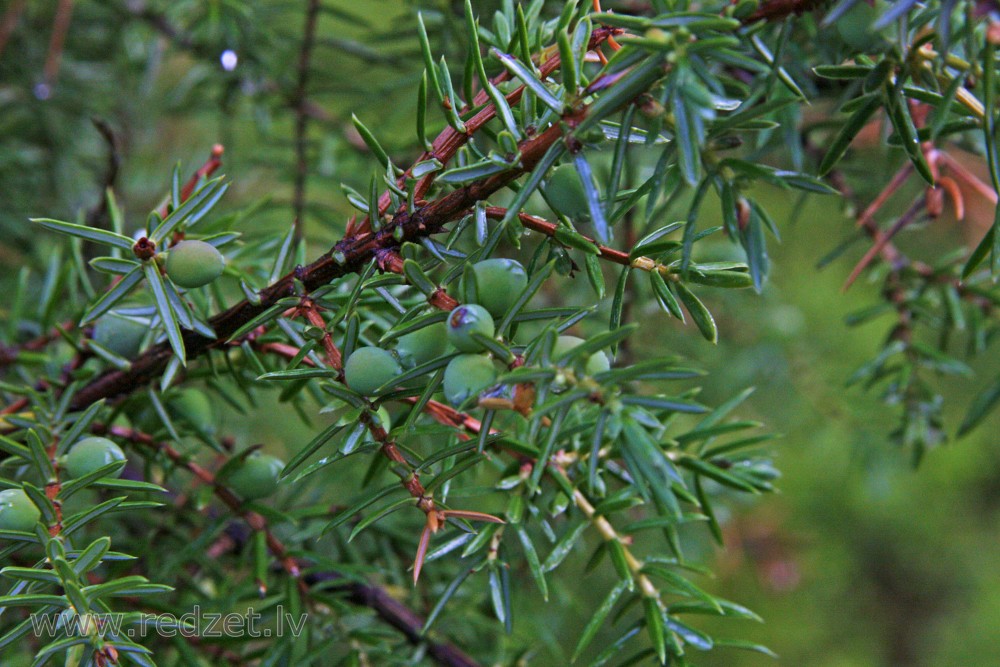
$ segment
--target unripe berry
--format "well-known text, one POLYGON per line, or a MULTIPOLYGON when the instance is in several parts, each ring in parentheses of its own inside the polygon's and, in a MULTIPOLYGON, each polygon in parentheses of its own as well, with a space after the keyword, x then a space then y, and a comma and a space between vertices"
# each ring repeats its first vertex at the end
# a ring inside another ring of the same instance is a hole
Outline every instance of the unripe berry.
POLYGON ((130 359, 136 356, 149 329, 149 323, 126 316, 113 311, 104 315, 98 319, 93 331, 93 339, 96 343, 121 357, 130 359))
POLYGON ((494 317, 500 317, 504 315, 525 288, 527 284, 527 276, 524 268, 517 260, 502 258, 494 258, 479 262, 472 266, 476 279, 476 302, 481 305, 494 317))
POLYGON ((37 507, 22 489, 7 489, 0 492, 0 529, 28 532, 32 531, 40 519, 41 513, 37 507))
MULTIPOLYGON (((201 435, 211 435, 215 430, 214 413, 211 401, 202 391, 195 389, 185 389, 168 397, 164 402, 164 406, 171 421, 176 425, 185 425, 201 435)), ((146 433, 154 434, 163 429, 164 425, 152 404, 148 402, 139 402, 139 406, 128 412, 129 418, 135 428, 146 433)))
POLYGON ((447 333, 449 341, 459 350, 465 352, 477 352, 483 349, 482 345, 472 337, 473 333, 481 334, 489 338, 493 337, 495 331, 493 319, 488 311, 481 306, 474 304, 457 306, 449 315, 447 321, 447 333))
POLYGON ((380 387, 402 373, 402 367, 391 352, 377 347, 362 347, 352 353, 344 365, 345 382, 353 390, 364 395, 371 395, 380 387))
POLYGON ((447 399, 453 406, 459 406, 467 400, 495 383, 497 376, 496 370, 491 360, 484 356, 472 354, 464 354, 456 357, 450 361, 446 368, 443 383, 444 392, 447 399))
POLYGON ((585 219, 590 217, 585 188, 575 168, 571 165, 566 164, 555 167, 550 175, 544 189, 547 201, 559 213, 571 219, 585 219))
MULTIPOLYGON (((122 461, 126 459, 125 455, 119 446, 111 440, 101 437, 89 437, 81 440, 72 445, 64 459, 63 465, 71 478, 78 478, 87 475, 98 469, 118 461, 122 461)), ((119 470, 113 477, 118 477, 122 471, 119 470)))
POLYGON ((127 413, 133 428, 148 434, 153 434, 163 427, 163 426, 155 410, 151 404, 146 403, 127 413))
POLYGON ((672 36, 661 29, 657 28, 653 28, 645 31, 645 38, 662 44, 666 44, 672 42, 672 36))
POLYGON ((587 375, 593 375, 610 370, 611 366, 610 361, 606 353, 601 350, 590 355, 585 366, 585 371, 587 375))
POLYGON ((168 412, 172 417, 181 421, 199 432, 209 434, 215 431, 215 427, 212 404, 209 398, 201 391, 194 389, 185 389, 169 400, 166 407, 168 412))
POLYGON ((277 488, 280 474, 285 465, 282 459, 256 451, 249 455, 233 470, 226 476, 224 483, 241 497, 247 500, 253 500, 271 495, 277 488))
MULTIPOLYGON (((554 361, 558 361, 571 350, 584 342, 583 339, 573 336, 559 336, 554 346, 551 357, 554 361)), ((584 372, 588 375, 593 375, 610 369, 610 362, 606 354, 601 350, 590 355, 587 359, 584 372)))
POLYGON ((446 353, 448 344, 447 332, 445 323, 441 322, 427 326, 408 334, 401 336, 398 341, 396 350, 399 358, 403 365, 410 368, 427 363, 442 356, 446 353))
POLYGON ((173 283, 183 288, 195 288, 203 286, 218 278, 223 272, 225 265, 225 260, 221 253, 213 246, 203 241, 191 240, 183 241, 171 247, 167 254, 166 267, 167 274, 173 283))

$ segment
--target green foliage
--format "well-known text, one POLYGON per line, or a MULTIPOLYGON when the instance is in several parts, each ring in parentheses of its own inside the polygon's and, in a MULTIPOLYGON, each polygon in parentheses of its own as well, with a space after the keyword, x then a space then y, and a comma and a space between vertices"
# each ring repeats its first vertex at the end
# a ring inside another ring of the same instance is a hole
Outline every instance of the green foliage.
MULTIPOLYGON (((421 3, 416 14, 362 18, 349 5, 311 3, 302 11, 273 3, 79 3, 79 37, 50 52, 33 98, 11 97, 12 129, 55 92, 62 118, 25 139, 3 136, 18 161, 57 145, 70 165, 86 156, 68 131, 81 115, 64 97, 77 90, 82 96, 90 66, 120 73, 149 107, 147 124, 203 128, 207 107, 264 172, 233 175, 240 206, 228 201, 219 147, 198 170, 177 166, 137 219, 123 208, 114 131, 106 131, 113 166, 90 209, 47 201, 40 165, 29 188, 38 238, 12 231, 18 273, 4 314, 1 533, 9 590, 0 598, 0 649, 38 664, 195 664, 223 660, 264 664, 690 664, 704 652, 733 648, 768 654, 759 644, 718 636, 709 618, 759 620, 751 611, 705 589, 703 560, 708 539, 721 543, 734 507, 773 490, 777 475, 757 422, 739 417, 750 391, 728 386, 726 401, 705 399, 696 383, 702 372, 642 337, 662 337, 676 323, 714 344, 739 332, 738 318, 719 310, 719 290, 767 289, 773 241, 781 237, 767 201, 775 189, 800 201, 825 195, 861 210, 860 233, 872 241, 847 283, 862 275, 880 283, 883 300, 851 319, 895 318, 884 346, 850 381, 881 388, 887 404, 901 408, 894 437, 917 457, 946 438, 942 376, 972 377, 974 364, 956 356, 985 352, 995 335, 1000 216, 971 251, 938 249, 918 260, 899 233, 941 215, 946 196, 959 209, 958 181, 997 194, 995 17, 978 20, 976 3, 665 2, 616 6, 613 13, 586 2, 421 3), (272 627, 285 611, 307 612, 302 632, 219 640, 165 634, 162 627, 141 640, 93 615, 116 613, 126 628, 150 623, 141 609, 183 617, 194 605, 226 610, 261 607, 272 627), (585 609, 573 643, 551 641, 525 608, 585 609), (884 123, 886 153, 896 176, 875 180, 859 141, 874 123, 884 123), (383 97, 369 114, 327 110, 324 95, 383 97), (985 157, 992 186, 980 183, 948 151, 958 147, 985 157), (258 439, 256 424, 281 433, 289 463, 241 439, 258 439), (90 53, 87 39, 105 22, 125 46, 90 53), (185 74, 151 93, 163 54, 185 74), (885 205, 904 185, 921 191, 901 213, 885 205), (60 618, 57 632, 30 638, 33 620, 60 618), (363 78, 317 50, 361 59, 363 78), (368 28, 364 42, 343 38, 343 25, 368 28), (51 61, 68 63, 55 89, 51 61), (330 194, 330 178, 341 182, 342 201, 330 194), (291 151, 277 127, 292 126, 291 151), (243 105, 256 122, 237 124, 243 105)), ((43 13, 33 7, 13 34, 25 59, 0 57, 0 68, 22 87, 32 80, 43 13)), ((959 434, 973 430, 999 401, 996 383, 971 402, 959 434)), ((756 307, 750 291, 723 302, 740 313, 756 307)))
MULTIPOLYGON (((571 351, 585 342, 583 339, 573 336, 559 336, 556 341, 552 351, 552 359, 559 362, 565 358, 568 360, 578 355, 570 355, 571 351)), ((606 354, 599 350, 583 358, 577 357, 578 359, 586 361, 585 368, 585 372, 589 375, 593 375, 610 370, 610 362, 606 354)))

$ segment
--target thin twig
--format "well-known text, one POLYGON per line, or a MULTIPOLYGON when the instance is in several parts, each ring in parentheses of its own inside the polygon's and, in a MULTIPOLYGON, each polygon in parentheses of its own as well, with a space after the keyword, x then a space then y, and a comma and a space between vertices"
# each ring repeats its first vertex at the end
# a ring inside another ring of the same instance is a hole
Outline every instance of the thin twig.
MULTIPOLYGON (((330 251, 309 265, 297 268, 260 292, 257 302, 244 300, 211 318, 209 324, 216 333, 216 338, 210 338, 186 329, 183 335, 189 360, 211 349, 225 344, 234 332, 286 296, 296 295, 300 285, 308 293, 336 279, 362 270, 379 252, 441 231, 445 224, 460 217, 478 201, 484 200, 535 167, 546 152, 563 135, 563 124, 555 124, 520 145, 521 159, 518 167, 457 189, 417 210, 398 215, 393 223, 374 233, 361 233, 345 238, 330 251)), ((128 370, 109 370, 85 386, 74 396, 72 407, 79 409, 101 399, 127 394, 155 379, 162 373, 173 354, 169 344, 162 343, 151 348, 135 359, 128 370)))
POLYGON ((10 38, 19 22, 27 3, 26 0, 12 0, 11 4, 6 9, 0 22, 0 55, 2 55, 10 38))
POLYGON ((791 15, 799 15, 816 9, 824 4, 823 0, 771 0, 761 4, 755 12, 749 16, 745 23, 754 23, 758 21, 774 21, 783 19, 791 15))
MULTIPOLYGON (((222 156, 224 153, 224 146, 221 144, 215 144, 212 148, 210 155, 202 166, 193 173, 181 189, 180 198, 181 202, 188 199, 200 181, 209 177, 222 165, 222 156)), ((158 212, 161 218, 165 218, 168 213, 168 208, 171 200, 168 196, 163 203, 158 207, 158 212)))
POLYGON ((114 189, 121 168, 121 157, 119 151, 117 138, 112 128, 105 120, 94 117, 92 122, 105 141, 108 151, 107 165, 98 200, 88 211, 86 215, 86 225, 93 227, 101 227, 108 216, 108 192, 114 189))
MULTIPOLYGON (((543 234, 554 239, 559 225, 545 220, 539 217, 524 213, 519 213, 518 218, 525 227, 532 230, 543 234)), ((582 235, 584 239, 595 245, 599 252, 599 257, 608 261, 624 266, 632 266, 634 262, 630 258, 628 253, 602 245, 592 238, 582 235)), ((486 207, 485 211, 488 218, 497 219, 503 219, 507 213, 507 209, 500 207, 486 207)))
POLYGON ((295 139, 296 167, 294 183, 293 213, 294 238, 297 244, 304 238, 306 192, 308 167, 307 152, 307 128, 310 115, 307 111, 307 87, 311 57, 315 41, 315 35, 320 4, 320 0, 307 0, 302 42, 300 49, 297 76, 297 84, 292 97, 295 113, 295 139))
MULTIPOLYGON (((488 92, 483 88, 470 103, 471 108, 483 106, 473 117, 465 121, 466 132, 462 133, 449 126, 444 129, 432 143, 432 148, 420 155, 413 163, 414 165, 426 160, 436 159, 446 165, 478 130, 496 116, 496 109, 489 101, 488 92)), ((592 34, 587 48, 593 49, 614 35, 623 32, 619 28, 597 27, 592 34)), ((557 52, 538 66, 539 76, 543 79, 557 70, 562 62, 557 52)), ((414 199, 418 200, 423 198, 429 190, 437 174, 431 173, 420 179, 414 189, 414 199)), ((392 202, 392 193, 387 189, 379 198, 379 215, 386 213, 392 202)), ((506 96, 509 105, 514 106, 519 102, 524 91, 524 86, 520 86, 506 96)), ((507 80, 511 77, 506 70, 490 80, 495 86, 507 80)), ((397 185, 405 188, 406 179, 411 177, 411 166, 397 180, 397 185)), ((367 216, 357 226, 357 231, 366 231, 371 228, 367 216)))
POLYGON ((337 371, 342 371, 342 355, 339 349, 334 342, 331 334, 327 329, 327 325, 320 312, 320 309, 312 299, 307 297, 302 300, 302 304, 298 310, 307 321, 313 326, 323 332, 322 339, 327 364, 333 369, 337 371))
POLYGON ((311 564, 293 556, 288 548, 274 533, 265 517, 246 508, 243 503, 230 489, 216 479, 214 474, 174 448, 170 443, 158 441, 150 435, 134 429, 95 423, 91 429, 94 433, 113 436, 166 455, 174 464, 190 473, 203 483, 212 487, 214 493, 225 505, 242 518, 252 530, 263 533, 269 551, 279 562, 286 573, 298 582, 303 594, 308 593, 309 587, 319 584, 332 582, 340 589, 347 589, 351 600, 357 604, 373 609, 383 621, 396 628, 413 644, 424 644, 435 661, 446 667, 477 667, 477 663, 457 647, 449 643, 429 641, 422 633, 424 621, 420 616, 396 600, 383 589, 373 585, 346 579, 336 572, 308 571, 311 564))
POLYGON ((64 333, 73 330, 76 325, 74 321, 67 320, 51 329, 47 332, 18 345, 0 345, 0 368, 10 365, 18 361, 18 353, 23 352, 32 352, 41 350, 54 341, 61 340, 64 333))
POLYGON ((864 226, 875 241, 871 247, 856 265, 845 282, 843 290, 847 290, 874 259, 888 247, 893 237, 905 227, 915 221, 920 213, 925 207, 926 197, 921 197, 912 204, 903 215, 898 218, 888 231, 883 232, 873 224, 864 226))
POLYGON ((44 98, 51 96, 59 71, 67 33, 69 29, 73 6, 73 0, 59 0, 53 24, 52 34, 46 59, 43 69, 44 98))

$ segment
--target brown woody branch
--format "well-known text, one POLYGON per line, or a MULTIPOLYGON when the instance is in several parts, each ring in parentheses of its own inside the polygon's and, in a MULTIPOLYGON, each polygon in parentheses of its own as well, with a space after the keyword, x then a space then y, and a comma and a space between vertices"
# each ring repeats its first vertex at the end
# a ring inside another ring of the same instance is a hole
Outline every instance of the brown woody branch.
POLYGON ((448 667, 477 667, 478 663, 458 648, 451 644, 430 641, 421 634, 424 623, 424 619, 394 598, 384 589, 376 586, 346 581, 335 572, 309 572, 304 577, 307 583, 311 585, 333 582, 339 588, 345 588, 349 593, 349 599, 356 604, 374 609, 381 619, 398 630, 414 645, 425 645, 428 652, 438 664, 448 667))
POLYGON ((745 22, 752 23, 759 21, 776 21, 791 15, 798 15, 818 9, 824 4, 824 0, 771 0, 762 4, 745 22))
MULTIPOLYGON (((518 218, 525 227, 532 230, 543 234, 551 238, 555 238, 558 225, 539 217, 524 213, 519 213, 518 218)), ((581 235, 585 239, 595 245, 599 252, 599 257, 623 266, 630 266, 634 263, 630 258, 628 253, 602 245, 592 238, 581 235)), ((503 219, 507 213, 507 209, 500 207, 487 207, 485 211, 488 218, 497 219, 503 219)))
MULTIPOLYGON (((441 231, 447 223, 461 216, 478 201, 484 200, 535 167, 547 151, 562 135, 562 126, 558 123, 520 145, 521 161, 518 167, 457 189, 416 211, 402 213, 376 233, 360 233, 343 239, 329 252, 307 266, 297 268, 260 292, 258 302, 242 301, 212 318, 209 323, 218 336, 210 338, 189 330, 182 332, 189 359, 225 344, 236 331, 285 297, 300 296, 296 282, 308 293, 336 279, 362 270, 379 252, 441 231)), ((170 345, 165 342, 153 347, 133 361, 129 369, 108 371, 84 387, 73 397, 72 408, 80 409, 102 399, 121 396, 147 384, 161 374, 172 356, 170 345)))

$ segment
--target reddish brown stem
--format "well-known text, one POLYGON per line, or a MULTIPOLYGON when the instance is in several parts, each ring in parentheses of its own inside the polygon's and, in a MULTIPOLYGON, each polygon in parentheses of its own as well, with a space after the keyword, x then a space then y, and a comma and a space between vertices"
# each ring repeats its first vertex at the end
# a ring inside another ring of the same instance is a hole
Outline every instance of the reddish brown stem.
POLYGON ((46 86, 45 97, 51 96, 54 85, 58 75, 65 43, 65 39, 69 29, 73 6, 73 0, 59 0, 53 24, 52 34, 46 59, 43 69, 43 85, 46 86))
MULTIPOLYGON (((519 213, 518 217, 524 226, 532 230, 554 238, 558 225, 538 217, 523 213, 519 213)), ((599 248, 601 258, 623 266, 631 266, 631 260, 627 253, 602 245, 592 238, 584 236, 584 238, 599 248)), ((503 219, 507 213, 507 209, 500 207, 486 207, 486 216, 495 219, 503 219)))
POLYGON ((309 323, 323 332, 322 341, 324 348, 327 365, 336 370, 340 371, 342 367, 342 356, 340 351, 334 342, 332 336, 327 330, 327 325, 321 314, 318 306, 310 298, 305 298, 299 310, 309 323))
MULTIPOLYGON (((450 127, 445 128, 432 143, 432 148, 422 154, 413 164, 432 159, 436 159, 444 164, 448 163, 479 129, 495 117, 496 111, 492 105, 487 105, 489 97, 485 90, 481 90, 472 101, 472 107, 484 106, 473 117, 465 121, 466 132, 464 134, 450 127)), ((618 28, 599 27, 594 30, 589 43, 589 48, 593 49, 612 36, 621 32, 618 28)), ((560 56, 556 54, 542 62, 538 68, 543 79, 557 70, 560 65, 560 56)), ((423 177, 415 187, 415 199, 421 199, 429 190, 436 176, 432 173, 423 177)), ((385 214, 392 202, 390 191, 385 191, 379 199, 379 214, 385 214)), ((509 104, 515 105, 519 102, 524 90, 523 85, 505 96, 509 104)), ((506 71, 491 79, 494 84, 498 84, 509 79, 509 75, 506 71)), ((397 185, 405 189, 405 182, 411 173, 409 169, 397 179, 397 185)), ((370 229, 369 220, 366 218, 359 223, 358 229, 363 232, 370 229)))
MULTIPOLYGON (((440 310, 446 311, 450 311, 459 306, 460 302, 452 297, 442 288, 439 287, 427 297, 428 304, 440 310)), ((380 266, 383 270, 401 275, 404 273, 404 259, 394 250, 382 254, 379 258, 379 262, 380 266)))
MULTIPOLYGON (((201 180, 210 176, 221 166, 224 149, 223 144, 215 144, 213 147, 209 157, 206 161, 189 179, 182 188, 180 198, 182 202, 186 200, 191 195, 195 188, 201 180)), ((169 198, 162 204, 158 211, 161 218, 165 218, 168 214, 169 198)))
POLYGON ((890 241, 902 229, 913 222, 924 208, 927 200, 922 197, 911 205, 909 209, 902 215, 898 219, 887 232, 883 232, 876 227, 869 226, 865 227, 875 241, 871 247, 856 265, 846 281, 843 289, 847 290, 860 275, 863 270, 881 253, 885 253, 887 248, 891 248, 890 241))
POLYGON ((477 663, 452 644, 429 641, 422 635, 423 619, 376 586, 345 580, 336 572, 306 572, 309 564, 291 555, 290 551, 271 529, 265 517, 244 507, 242 501, 224 485, 217 482, 213 473, 179 452, 169 443, 156 441, 152 436, 133 429, 96 423, 91 429, 98 434, 110 434, 148 449, 164 453, 175 465, 188 471, 204 484, 211 486, 216 496, 235 513, 242 517, 251 530, 263 532, 269 550, 288 574, 298 581, 301 590, 307 594, 310 586, 330 582, 348 590, 350 599, 356 604, 372 608, 383 621, 401 631, 411 643, 426 643, 429 652, 439 664, 449 667, 477 667, 477 663))
POLYGON ((46 482, 45 493, 48 499, 52 504, 54 509, 55 519, 53 523, 49 526, 49 533, 51 537, 57 536, 62 531, 62 518, 63 520, 61 501, 58 497, 61 491, 61 481, 59 475, 59 463, 57 459, 57 452, 59 440, 53 436, 50 444, 46 449, 46 453, 49 459, 52 463, 54 473, 52 478, 46 482))
MULTIPOLYGON (((242 301, 212 318, 209 323, 218 336, 211 339, 189 330, 182 332, 189 359, 197 357, 210 349, 224 345, 239 328, 271 307, 281 298, 296 295, 299 285, 309 292, 338 278, 361 270, 380 252, 440 231, 449 222, 463 215, 478 201, 484 200, 535 167, 544 154, 562 135, 562 124, 556 124, 521 145, 521 163, 518 167, 457 189, 416 211, 404 213, 376 233, 360 233, 342 240, 328 253, 306 267, 299 267, 260 292, 258 302, 242 301)), ((135 359, 128 370, 111 370, 98 377, 80 390, 73 398, 72 407, 79 409, 103 398, 110 398, 129 393, 153 380, 161 374, 172 356, 172 351, 168 343, 160 343, 135 359)))

